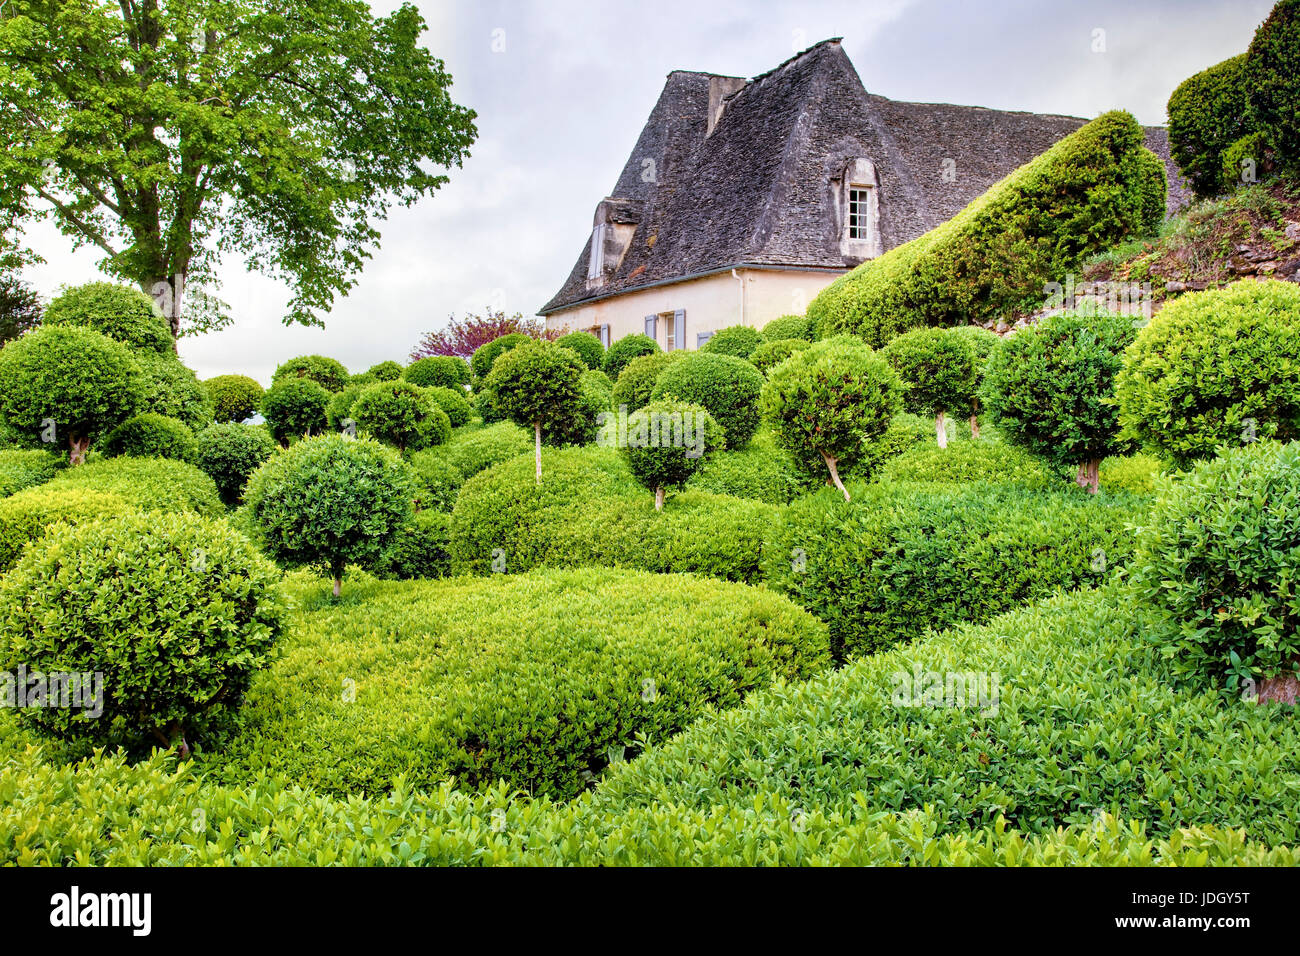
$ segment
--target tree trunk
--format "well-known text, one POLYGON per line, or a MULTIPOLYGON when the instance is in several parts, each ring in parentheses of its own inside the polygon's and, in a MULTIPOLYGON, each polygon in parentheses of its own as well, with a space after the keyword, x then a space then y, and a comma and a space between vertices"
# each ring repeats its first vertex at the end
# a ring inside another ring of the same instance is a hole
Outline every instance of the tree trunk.
POLYGON ((539 487, 542 481, 542 470, 541 451, 542 445, 540 420, 535 423, 535 482, 539 487))
POLYGON ((173 349, 177 351, 177 341, 179 337, 183 300, 185 290, 186 274, 182 271, 170 277, 158 278, 148 284, 145 290, 154 300, 169 324, 173 338, 173 349))
POLYGON ((948 442, 946 427, 946 417, 944 412, 940 411, 936 416, 936 437, 939 448, 946 449, 948 442))
POLYGON ((1090 494, 1097 494, 1099 490, 1099 473, 1100 459, 1089 459, 1079 464, 1075 482, 1080 486, 1087 489, 1090 494))
POLYGON ((69 440, 70 452, 70 465, 77 466, 84 464, 86 454, 90 443, 88 438, 73 436, 69 440))
POLYGON ((969 419, 970 429, 972 439, 978 439, 980 436, 980 430, 979 426, 978 415, 972 414, 969 419))
POLYGON ((655 506, 657 511, 661 511, 663 506, 665 494, 664 487, 661 485, 656 487, 655 492, 655 506))
POLYGON ((837 469, 838 459, 830 456, 823 453, 823 457, 830 472, 831 480, 835 487, 839 489, 843 495, 846 501, 851 500, 850 495, 842 482, 837 469))
POLYGON ((335 576, 333 579, 333 595, 335 598, 339 598, 341 594, 341 577, 335 576))

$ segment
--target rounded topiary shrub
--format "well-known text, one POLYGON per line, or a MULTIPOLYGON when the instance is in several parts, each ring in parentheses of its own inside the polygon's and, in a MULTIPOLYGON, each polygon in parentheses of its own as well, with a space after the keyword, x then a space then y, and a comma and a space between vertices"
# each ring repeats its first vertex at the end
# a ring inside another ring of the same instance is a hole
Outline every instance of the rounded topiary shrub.
POLYGON ((1219 445, 1239 445, 1264 437, 1286 441, 1300 437, 1300 289, 1288 282, 1246 280, 1223 289, 1183 295, 1168 304, 1144 327, 1128 350, 1115 389, 1124 430, 1152 451, 1180 466, 1213 455, 1219 445))
POLYGON ((366 387, 353 402, 351 414, 359 430, 403 452, 445 443, 451 434, 451 422, 428 389, 400 380, 391 382, 380 382, 366 387))
POLYGON ((345 366, 334 359, 317 355, 309 355, 290 359, 278 367, 272 377, 272 386, 286 379, 307 379, 318 384, 328 392, 338 392, 349 383, 350 376, 345 366))
POLYGON ((231 507, 239 503, 243 489, 248 479, 276 451, 276 445, 267 429, 259 426, 250 426, 232 422, 211 425, 197 436, 195 464, 212 478, 223 501, 231 507))
POLYGON ((1198 196, 1212 196, 1222 189, 1223 154, 1234 141, 1250 132, 1249 93, 1245 77, 1247 54, 1239 54, 1185 79, 1175 90, 1168 101, 1170 153, 1198 196))
POLYGON ((49 451, 42 450, 10 449, 0 451, 0 499, 24 489, 42 484, 54 477, 61 463, 60 457, 49 451))
POLYGON ((780 505, 824 484, 824 479, 811 477, 799 467, 788 452, 778 447, 769 431, 760 429, 746 448, 737 451, 723 450, 709 456, 687 482, 687 487, 706 492, 780 505))
POLYGON ((473 379, 480 382, 489 375, 496 359, 508 351, 519 345, 533 340, 529 336, 522 333, 508 333, 482 345, 471 356, 470 363, 473 379))
MULTIPOLYGON (((585 368, 575 352, 548 342, 534 341, 519 345, 502 355, 495 363, 484 386, 492 392, 494 405, 515 423, 534 430, 536 481, 542 481, 541 445, 545 439, 549 445, 575 443, 574 433, 590 406, 579 384, 585 368)), ((591 433, 594 438, 594 414, 591 433)))
POLYGON ((1300 116, 1300 3, 1295 0, 1279 0, 1264 23, 1257 30, 1248 51, 1244 70, 1243 85, 1248 92, 1251 117, 1254 123, 1267 133, 1289 166, 1300 160, 1300 130, 1296 119, 1300 116))
POLYGON ((243 493, 250 522, 255 526, 263 546, 271 556, 290 565, 312 567, 326 572, 334 581, 334 595, 340 594, 342 576, 348 565, 374 566, 389 549, 397 532, 410 520, 417 484, 412 471, 393 450, 371 439, 354 439, 340 435, 326 435, 300 442, 272 458, 251 477, 243 493))
POLYGON ((78 488, 117 494, 135 508, 151 511, 192 511, 205 515, 222 515, 225 510, 214 482, 201 470, 189 463, 171 459, 148 459, 122 457, 95 461, 78 468, 66 469, 48 484, 50 488, 78 488))
POLYGON ((976 353, 965 335, 947 329, 923 328, 905 333, 892 340, 880 353, 898 374, 903 386, 903 407, 911 413, 935 419, 937 443, 940 448, 947 448, 946 414, 966 416, 973 414, 978 379, 976 353))
POLYGON ((335 432, 345 430, 350 422, 355 427, 355 421, 352 417, 352 409, 358 397, 374 381, 354 381, 342 390, 331 395, 326 410, 326 417, 328 429, 335 432))
POLYGON ((190 742, 230 724, 253 674, 270 661, 272 648, 285 626, 288 606, 278 590, 279 571, 226 523, 190 514, 131 514, 116 519, 53 529, 0 582, 0 669, 103 675, 99 698, 91 708, 23 708, 15 711, 21 721, 58 737, 137 749, 159 744, 187 749, 190 742))
POLYGON ((813 329, 811 321, 805 316, 797 315, 785 315, 770 321, 760 330, 762 338, 765 342, 773 342, 782 340, 795 339, 811 342, 813 338, 813 329))
POLYGON ((30 332, 0 349, 0 415, 27 444, 68 448, 73 465, 81 464, 92 441, 138 411, 145 399, 145 387, 140 367, 127 346, 91 329, 75 327, 49 327, 30 332))
POLYGON ((722 429, 727 447, 733 449, 743 448, 754 434, 759 422, 759 400, 764 381, 760 372, 745 360, 729 355, 695 352, 667 367, 660 376, 651 394, 652 400, 673 399, 704 407, 722 429))
POLYGON ((699 470, 707 458, 725 445, 721 429, 702 406, 676 401, 653 402, 629 416, 621 447, 632 474, 642 485, 654 493, 656 510, 662 510, 666 489, 680 486, 699 470))
POLYGON ((260 384, 252 378, 242 375, 221 375, 204 381, 203 385, 213 405, 214 420, 219 423, 241 422, 253 416, 259 409, 264 391, 260 384))
POLYGON ((449 535, 451 518, 445 511, 425 510, 417 512, 395 535, 389 550, 379 562, 376 572, 379 577, 404 580, 441 578, 450 575, 449 535))
POLYGON ((809 347, 811 343, 802 339, 782 339, 762 342, 747 359, 766 375, 774 367, 795 353, 809 347))
POLYGON ((466 425, 472 418, 473 412, 465 392, 460 388, 450 388, 435 386, 426 389, 429 395, 448 417, 451 427, 456 428, 466 425))
POLYGON ((182 421, 149 411, 132 417, 116 427, 104 438, 102 451, 110 457, 127 456, 146 458, 168 458, 189 462, 194 462, 197 450, 194 433, 182 421))
POLYGON ((464 481, 464 475, 447 459, 445 447, 420 451, 409 456, 408 462, 419 484, 415 503, 418 509, 442 512, 451 512, 460 488, 464 481))
POLYGON ((1221 457, 1198 465, 1181 480, 1163 484, 1149 519, 1139 533, 1129 578, 1142 605, 1156 611, 1144 631, 1181 682, 1231 693, 1269 688, 1265 682, 1300 670, 1300 443, 1265 443, 1225 451, 1221 457))
POLYGON ((273 437, 282 444, 305 437, 322 433, 327 429, 331 396, 322 385, 308 378, 290 376, 272 384, 263 397, 262 412, 273 437))
POLYGON ((605 349, 600 340, 590 332, 584 331, 574 331, 560 337, 556 341, 557 345, 573 350, 590 370, 598 370, 602 368, 605 354, 605 349))
POLYGON ((879 480, 887 483, 966 484, 982 483, 1016 485, 1033 488, 1047 488, 1060 482, 1042 460, 1017 447, 984 439, 958 442, 947 449, 940 449, 934 443, 915 447, 885 462, 879 471, 879 480))
POLYGON ((533 435, 511 422, 498 422, 480 429, 456 434, 441 453, 466 479, 495 464, 533 452, 533 435))
POLYGON ((137 352, 136 357, 141 369, 145 394, 140 408, 183 421, 192 431, 201 430, 214 420, 214 407, 206 391, 194 372, 179 361, 176 356, 137 352))
POLYGON ((1120 434, 1119 412, 1115 398, 1115 380, 1124 362, 1124 350, 1135 337, 1132 317, 1078 311, 1051 316, 1002 340, 985 364, 981 398, 1007 439, 1061 467, 1078 467, 1077 483, 1095 493, 1099 486, 1098 472, 1101 459, 1131 451, 1133 442, 1120 434))
POLYGON ((764 339, 757 329, 741 325, 723 328, 714 333, 701 348, 700 351, 734 356, 743 359, 748 359, 764 339))
POLYGON ((388 359, 373 366, 364 374, 372 381, 392 381, 403 377, 404 369, 400 363, 388 359))
POLYGON ((442 387, 462 390, 471 382, 471 369, 466 361, 456 356, 431 356, 415 360, 403 373, 402 377, 413 384, 425 387, 442 387))
POLYGON ((0 574, 6 572, 16 563, 25 545, 42 537, 48 529, 60 523, 78 524, 121 515, 132 509, 118 494, 79 488, 45 486, 30 488, 0 501, 0 574))
POLYGON ((689 353, 679 350, 669 352, 654 352, 635 357, 624 366, 612 388, 611 405, 615 409, 625 406, 630 411, 635 411, 649 403, 651 395, 661 373, 670 365, 684 358, 689 353))
POLYGON ((613 382, 617 382, 623 369, 636 357, 662 351, 657 342, 648 336, 638 333, 625 336, 612 343, 605 354, 603 370, 613 382))
POLYGON ((169 324, 151 298, 138 288, 107 282, 93 282, 66 289, 51 301, 41 320, 46 327, 74 326, 92 329, 128 346, 146 351, 171 355, 174 351, 174 341, 169 324))

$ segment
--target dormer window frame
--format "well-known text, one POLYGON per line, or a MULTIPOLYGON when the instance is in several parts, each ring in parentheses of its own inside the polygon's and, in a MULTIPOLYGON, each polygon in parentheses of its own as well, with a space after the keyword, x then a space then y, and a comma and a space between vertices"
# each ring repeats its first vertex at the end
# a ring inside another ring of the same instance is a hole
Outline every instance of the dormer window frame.
POLYGON ((602 279, 605 265, 605 252, 607 233, 610 226, 606 223, 602 222, 596 224, 593 228, 589 258, 587 277, 588 282, 593 282, 602 279))
POLYGON ((838 196, 840 233, 839 242, 841 252, 846 258, 863 261, 877 257, 884 252, 880 228, 879 205, 880 187, 874 163, 863 156, 847 162, 835 185, 838 196))

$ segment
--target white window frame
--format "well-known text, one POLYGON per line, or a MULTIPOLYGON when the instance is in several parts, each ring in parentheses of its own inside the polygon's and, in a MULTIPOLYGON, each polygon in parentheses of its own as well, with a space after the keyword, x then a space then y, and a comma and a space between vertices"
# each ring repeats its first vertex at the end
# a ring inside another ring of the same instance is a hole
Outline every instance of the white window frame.
POLYGON ((604 258, 606 234, 609 226, 604 223, 599 223, 593 229, 587 276, 588 281, 596 280, 602 276, 604 268, 604 258))
POLYGON ((851 183, 848 188, 848 213, 847 217, 848 227, 848 239, 858 241, 868 241, 872 236, 871 211, 872 186, 863 184, 851 183))

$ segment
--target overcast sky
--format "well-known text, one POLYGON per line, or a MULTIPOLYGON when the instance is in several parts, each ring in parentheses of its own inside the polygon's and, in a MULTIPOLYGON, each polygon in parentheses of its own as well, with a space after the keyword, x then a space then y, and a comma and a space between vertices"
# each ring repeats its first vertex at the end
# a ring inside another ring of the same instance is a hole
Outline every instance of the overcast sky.
MULTIPOLYGON (((351 296, 337 302, 323 330, 281 325, 287 291, 277 283, 245 272, 240 261, 224 262, 222 297, 232 304, 237 322, 225 331, 182 341, 181 357, 203 377, 239 371, 267 383, 276 364, 297 354, 318 353, 336 357, 356 372, 389 358, 403 361, 422 332, 444 326, 448 316, 491 307, 533 315, 562 284, 586 240, 595 206, 613 186, 671 69, 684 69, 753 77, 821 39, 840 36, 868 91, 893 98, 1093 117, 1111 108, 1129 109, 1145 125, 1164 124, 1168 95, 1188 75, 1244 50, 1272 0, 1029 0, 980 3, 969 0, 865 0, 746 2, 735 0, 538 0, 418 2, 430 28, 424 40, 454 76, 453 98, 477 111, 479 138, 468 161, 435 196, 408 210, 397 210, 383 227, 383 242, 351 296)), ((98 278, 93 252, 69 253, 68 242, 51 229, 32 229, 28 239, 49 261, 26 275, 47 299, 60 285, 98 278)), ((376 13, 389 13, 397 3, 375 2, 376 13)))

